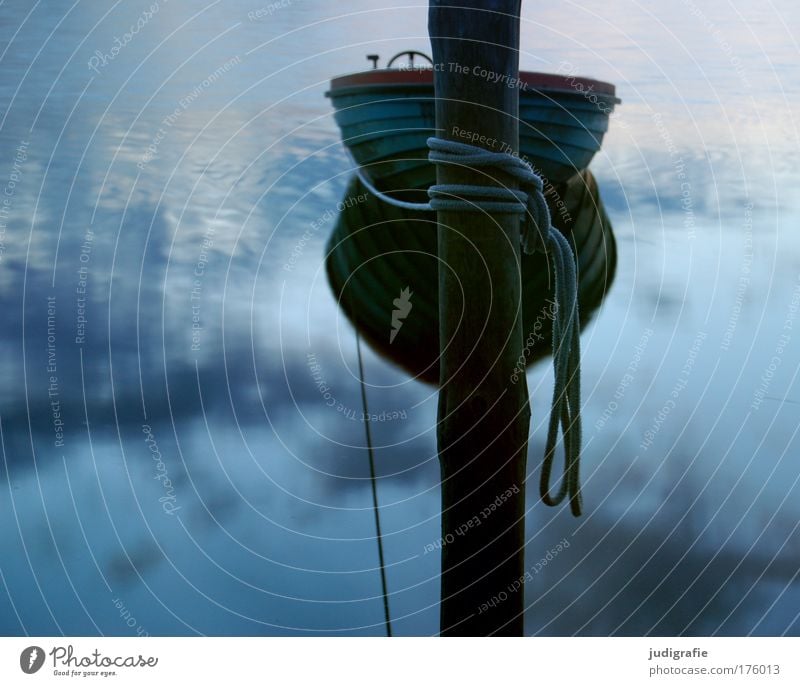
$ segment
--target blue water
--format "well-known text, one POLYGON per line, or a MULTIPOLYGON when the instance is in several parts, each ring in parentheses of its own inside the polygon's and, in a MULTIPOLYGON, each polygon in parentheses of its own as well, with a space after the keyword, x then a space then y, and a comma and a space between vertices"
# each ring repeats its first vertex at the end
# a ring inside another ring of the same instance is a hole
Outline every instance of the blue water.
MULTIPOLYGON (((4 324, 0 338, 0 523, 0 634, 382 634, 384 629, 363 427, 347 410, 360 411, 354 334, 330 293, 324 273, 324 245, 350 173, 324 92, 330 76, 366 68, 365 53, 391 54, 409 48, 428 50, 425 5, 393 9, 391 3, 357 1, 343 14, 332 3, 295 1, 281 4, 220 0, 205 5, 159 0, 157 13, 142 21, 148 3, 14 2, 0 4, 0 302, 4 324), (327 405, 311 374, 315 361, 340 409, 327 405)), ((621 104, 593 167, 616 232, 620 257, 615 286, 583 338, 585 516, 578 520, 535 499, 552 376, 544 362, 528 372, 533 399, 527 557, 535 579, 526 587, 527 634, 800 634, 798 453, 800 252, 798 182, 798 6, 789 0, 762 4, 681 1, 665 6, 632 2, 524 3, 521 66, 530 70, 570 70, 616 83, 621 104), (565 537, 571 544, 543 567, 536 563, 565 537)), ((402 418, 374 423, 392 615, 396 634, 437 633, 439 556, 424 549, 440 536, 435 393, 367 351, 365 365, 371 412, 402 412, 402 418)))

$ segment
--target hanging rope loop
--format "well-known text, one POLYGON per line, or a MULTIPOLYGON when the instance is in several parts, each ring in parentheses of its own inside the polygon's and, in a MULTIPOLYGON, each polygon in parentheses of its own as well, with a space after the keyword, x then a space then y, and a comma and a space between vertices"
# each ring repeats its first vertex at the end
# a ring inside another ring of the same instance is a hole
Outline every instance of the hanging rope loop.
POLYGON ((547 505, 557 505, 569 495, 571 511, 577 517, 582 511, 579 478, 579 463, 582 440, 580 409, 580 330, 575 256, 569 243, 560 232, 552 227, 550 213, 544 195, 544 184, 542 179, 524 159, 506 152, 495 152, 465 143, 430 136, 427 140, 430 161, 435 164, 449 164, 476 169, 496 169, 514 178, 521 188, 517 189, 493 185, 442 184, 431 186, 428 191, 429 203, 412 203, 398 200, 379 191, 356 164, 356 172, 362 182, 375 196, 393 206, 413 210, 454 211, 521 214, 523 219, 520 235, 522 249, 529 254, 539 252, 547 255, 554 275, 556 308, 552 329, 552 346, 555 383, 540 483, 541 498, 547 505), (561 483, 557 494, 551 495, 550 480, 560 428, 563 438, 565 459, 561 483))

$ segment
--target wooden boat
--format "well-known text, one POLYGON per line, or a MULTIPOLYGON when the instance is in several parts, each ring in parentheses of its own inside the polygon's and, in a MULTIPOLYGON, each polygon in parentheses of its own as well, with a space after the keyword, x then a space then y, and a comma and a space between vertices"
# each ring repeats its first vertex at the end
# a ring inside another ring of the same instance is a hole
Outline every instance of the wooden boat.
MULTIPOLYGON (((422 381, 437 384, 439 378, 437 225, 435 213, 403 210, 382 202, 369 193, 355 176, 349 184, 339 217, 327 244, 326 268, 330 285, 344 312, 374 349, 422 381), (393 314, 405 288, 411 306, 400 327, 394 326, 393 314), (361 202, 347 201, 361 196, 361 202)), ((587 169, 563 184, 548 187, 546 195, 555 227, 569 239, 577 256, 581 326, 585 325, 599 306, 614 277, 616 265, 616 247, 610 222, 603 207, 594 177, 587 169)), ((523 307, 523 340, 527 351, 525 364, 530 364, 551 352, 553 282, 545 255, 522 255, 523 307)))
MULTIPOLYGON (((435 168, 428 161, 427 138, 435 133, 433 66, 425 67, 375 69, 334 78, 327 93, 335 108, 335 119, 341 130, 343 141, 357 163, 364 168, 375 185, 384 192, 426 189, 435 182, 435 168)), ((600 146, 609 124, 609 115, 619 102, 612 84, 576 76, 527 72, 520 72, 519 82, 512 86, 519 89, 520 154, 530 162, 541 176, 553 184, 563 183, 587 167, 600 146)))

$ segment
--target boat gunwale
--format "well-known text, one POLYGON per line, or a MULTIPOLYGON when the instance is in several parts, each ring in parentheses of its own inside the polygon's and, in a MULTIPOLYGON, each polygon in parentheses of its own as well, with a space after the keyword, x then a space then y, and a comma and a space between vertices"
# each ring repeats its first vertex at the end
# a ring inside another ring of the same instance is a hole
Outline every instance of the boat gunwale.
MULTIPOLYGON (((333 78, 330 83, 330 89, 324 93, 326 97, 332 98, 352 92, 360 92, 377 88, 386 89, 401 87, 408 88, 429 88, 433 86, 433 68, 416 68, 412 70, 384 69, 370 70, 348 74, 333 78)), ((519 76, 519 88, 522 93, 550 93, 570 95, 585 98, 590 93, 605 101, 610 100, 619 105, 621 101, 616 95, 616 89, 613 84, 585 77, 537 72, 520 71, 519 76), (579 83, 584 89, 578 88, 579 83)))
MULTIPOLYGON (((340 98, 368 95, 380 96, 382 100, 373 100, 362 104, 380 103, 385 101, 404 100, 412 98, 416 101, 437 101, 430 84, 374 84, 347 86, 332 90, 325 91, 324 96, 334 101, 340 98)), ((536 106, 532 104, 533 98, 541 98, 551 103, 542 106, 565 108, 565 101, 572 101, 569 107, 581 106, 582 101, 586 101, 586 105, 581 108, 588 110, 597 109, 599 104, 615 106, 621 104, 621 100, 614 95, 592 92, 588 95, 595 96, 597 102, 593 102, 587 98, 586 91, 566 90, 551 88, 541 89, 529 89, 520 93, 520 104, 527 103, 527 107, 536 106)))

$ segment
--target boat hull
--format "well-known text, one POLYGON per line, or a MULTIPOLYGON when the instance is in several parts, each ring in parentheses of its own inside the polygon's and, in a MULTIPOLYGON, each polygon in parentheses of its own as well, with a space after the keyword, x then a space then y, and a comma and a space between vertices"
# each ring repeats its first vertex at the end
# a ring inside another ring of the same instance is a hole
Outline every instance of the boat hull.
MULTIPOLYGON (((439 381, 438 273, 436 213, 430 212, 412 212, 390 206, 370 196, 366 202, 346 203, 327 245, 326 268, 330 285, 343 311, 374 349, 418 379, 435 384, 439 381), (411 309, 392 339, 394 302, 407 287, 411 293, 411 309)), ((600 305, 613 279, 616 267, 616 247, 610 222, 603 207, 596 183, 590 172, 584 171, 564 184, 548 188, 546 195, 555 227, 568 238, 577 256, 581 326, 585 325, 600 305)), ((526 366, 551 353, 553 285, 546 256, 522 254, 523 307, 523 332, 526 342, 526 366)), ((353 177, 345 199, 367 193, 362 183, 353 177)))
MULTIPOLYGON (((343 141, 358 164, 364 168, 378 187, 386 192, 425 188, 434 182, 435 170, 427 160, 427 138, 435 134, 435 104, 432 69, 417 69, 407 72, 396 70, 376 70, 334 79, 328 94, 336 110, 334 117, 341 130, 343 141)), ((522 72, 520 76, 519 110, 520 122, 519 152, 539 174, 554 184, 563 183, 587 167, 600 148, 609 123, 609 116, 619 101, 611 84, 573 77, 522 72)))

